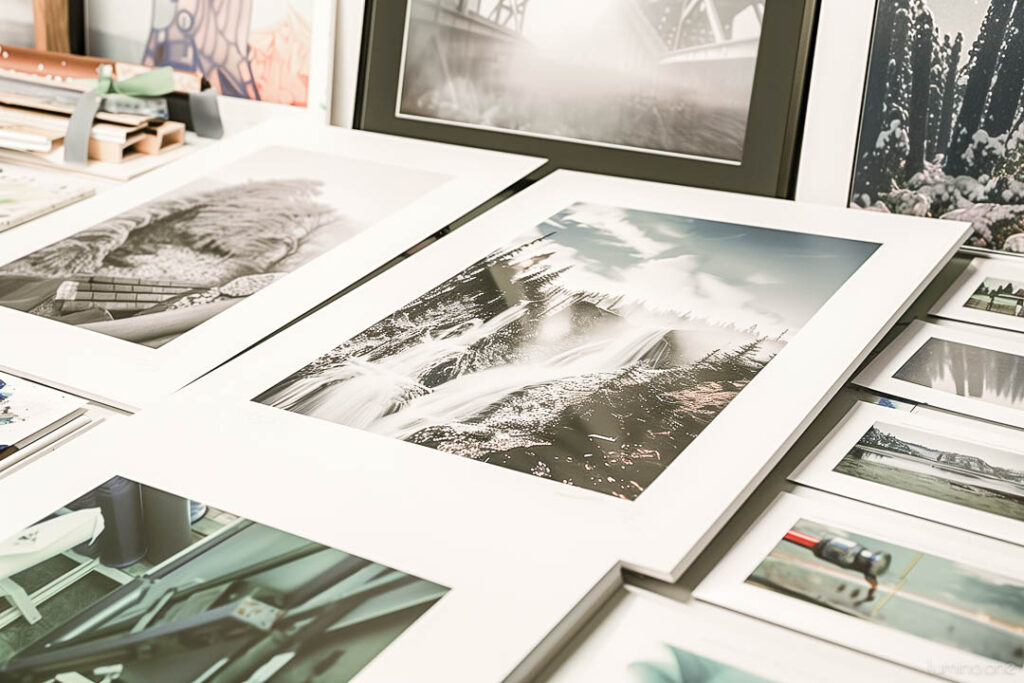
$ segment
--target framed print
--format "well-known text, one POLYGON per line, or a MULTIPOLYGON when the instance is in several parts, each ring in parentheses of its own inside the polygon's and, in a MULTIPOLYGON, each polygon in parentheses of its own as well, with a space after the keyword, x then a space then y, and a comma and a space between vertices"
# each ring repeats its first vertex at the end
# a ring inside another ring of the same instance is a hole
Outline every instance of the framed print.
POLYGON ((874 0, 862 2, 822 0, 796 193, 798 200, 971 222, 975 228, 967 247, 1015 253, 1024 253, 1024 196, 1021 183, 1024 173, 1019 149, 1024 127, 1017 111, 1024 83, 1016 72, 1016 56, 1024 46, 1024 7, 1007 0, 924 0, 874 0))
POLYGON ((965 271, 936 303, 930 312, 937 317, 990 326, 1018 332, 1024 332, 1024 266, 998 259, 988 259, 976 258, 970 263, 965 271))
POLYGON ((359 456, 339 461, 311 451, 281 458, 282 440, 258 445, 228 430, 191 431, 194 441, 182 449, 180 422, 191 413, 146 411, 113 430, 98 429, 0 483, 0 597, 0 643, 0 676, 10 681, 40 681, 59 673, 119 670, 122 678, 152 679, 172 665, 178 679, 237 682, 257 680, 395 681, 523 681, 535 657, 546 656, 547 640, 594 606, 620 576, 616 563, 604 553, 577 547, 570 537, 536 538, 537 533, 460 515, 419 515, 424 498, 400 500, 360 486, 359 456))
POLYGON ((408 468, 438 490, 449 490, 458 473, 496 483, 489 500, 515 510, 526 499, 604 530, 604 543, 615 543, 630 568, 672 577, 817 411, 961 240, 966 226, 935 226, 903 217, 864 217, 845 211, 559 170, 407 260, 194 385, 197 391, 249 403, 244 410, 286 428, 322 423, 328 432, 408 468))
POLYGON ((1024 546, 1024 433, 946 414, 941 417, 888 409, 877 405, 858 403, 822 442, 806 461, 789 476, 792 481, 1024 546))
POLYGON ((1024 612, 1019 603, 1024 590, 1024 548, 837 497, 804 490, 798 495, 782 494, 695 590, 698 598, 953 681, 1024 680, 1024 612))
POLYGON ((740 683, 766 683, 770 681, 814 683, 826 675, 830 680, 856 682, 868 679, 887 681, 898 680, 915 683, 933 679, 917 672, 698 601, 683 603, 627 584, 595 619, 597 625, 582 634, 582 641, 569 649, 558 667, 539 679, 545 683, 573 683, 579 681, 618 680, 631 683, 679 683, 725 681, 740 683))
POLYGON ((873 360, 854 380, 857 384, 871 389, 951 411, 1017 427, 1024 427, 1024 348, 1015 333, 1000 332, 953 324, 938 325, 919 321, 914 322, 873 360))
POLYGON ((357 125, 364 129, 546 157, 550 166, 772 196, 787 196, 791 188, 793 153, 802 101, 810 35, 816 4, 815 0, 711 0, 697 3, 614 0, 597 5, 566 0, 405 0, 368 3, 361 86, 357 100, 357 125))
POLYGON ((6 338, 3 365, 119 407, 136 408, 183 385, 267 335, 447 225, 537 167, 540 160, 320 126, 305 129, 283 120, 254 128, 125 187, 81 205, 74 222, 59 216, 39 220, 32 231, 0 234, 0 325, 16 332, 6 338))
POLYGON ((112 0, 90 0, 86 18, 87 50, 88 54, 130 63, 173 67, 187 72, 201 72, 219 94, 254 100, 305 107, 329 117, 335 46, 335 29, 338 3, 327 0, 243 0, 227 3, 204 0, 152 0, 125 5, 112 0))

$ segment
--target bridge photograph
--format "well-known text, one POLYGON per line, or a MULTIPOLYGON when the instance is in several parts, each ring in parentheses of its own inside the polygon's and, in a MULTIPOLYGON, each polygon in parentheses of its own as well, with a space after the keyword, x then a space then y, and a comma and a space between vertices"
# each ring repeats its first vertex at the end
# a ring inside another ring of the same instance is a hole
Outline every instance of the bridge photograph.
POLYGON ((765 5, 764 0, 409 0, 397 116, 513 133, 735 163, 741 162, 765 5))

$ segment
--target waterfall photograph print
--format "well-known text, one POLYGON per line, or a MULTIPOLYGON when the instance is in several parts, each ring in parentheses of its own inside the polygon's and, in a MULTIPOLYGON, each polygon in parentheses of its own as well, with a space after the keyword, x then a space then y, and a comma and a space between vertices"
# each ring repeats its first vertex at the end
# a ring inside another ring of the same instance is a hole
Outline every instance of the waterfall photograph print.
POLYGON ((806 520, 798 520, 748 578, 746 583, 803 601, 1001 662, 1014 667, 1024 666, 1024 582, 889 542, 806 520))
POLYGON ((1020 111, 1024 81, 1024 66, 1018 56, 1024 52, 1024 0, 878 0, 850 200, 855 206, 899 213, 971 222, 975 231, 967 245, 1024 254, 1024 112, 1020 111))
POLYGON ((403 62, 396 107, 396 116, 548 138, 738 163, 742 158, 765 8, 764 0, 707 0, 703 2, 609 0, 408 0, 403 62))
POLYGON ((879 246, 873 243, 576 202, 255 397, 258 402, 628 500, 635 500, 799 331, 879 246))
POLYGON ((101 672, 115 672, 120 681, 205 681, 209 683, 349 681, 447 593, 446 587, 207 505, 117 476, 0 543, 0 597, 10 604, 0 614, 0 680, 11 683, 112 680, 101 672))
POLYGON ((268 147, 201 179, 6 264, 0 266, 0 305, 151 347, 159 347, 208 320, 355 235, 394 210, 422 196, 449 179, 439 174, 282 147, 268 147))
POLYGON ((953 438, 904 426, 875 422, 835 468, 836 472, 998 515, 1024 521, 1024 454, 953 438))

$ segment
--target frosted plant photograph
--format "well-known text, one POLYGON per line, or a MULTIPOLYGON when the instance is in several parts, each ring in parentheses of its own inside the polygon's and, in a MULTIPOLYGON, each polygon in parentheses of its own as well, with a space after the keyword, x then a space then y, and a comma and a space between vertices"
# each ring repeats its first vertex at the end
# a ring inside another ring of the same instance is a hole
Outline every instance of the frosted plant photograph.
POLYGON ((664 648, 668 656, 658 661, 641 661, 631 664, 629 669, 632 676, 630 680, 636 683, 771 683, 768 679, 756 675, 740 668, 695 654, 671 645, 666 644, 664 648))
POLYGON ((42 681, 205 681, 209 683, 349 681, 447 593, 448 588, 374 562, 238 516, 224 510, 116 476, 0 543, 0 623, 0 679, 12 683, 38 683, 42 681))
POLYGON ((765 7, 764 0, 482 0, 408 0, 403 65, 395 115, 527 135, 731 162, 741 162, 765 7))
POLYGON ((836 472, 1017 520, 1024 521, 1024 454, 1004 450, 906 427, 879 423, 873 425, 835 468, 836 472))
POLYGON ((1000 662, 1015 667, 1024 666, 1024 582, 890 542, 808 520, 799 520, 747 579, 747 583, 784 594, 789 597, 1000 662))
POLYGON ((965 221, 975 228, 969 246, 1024 254, 1024 116, 1021 111, 1024 71, 1017 56, 1024 53, 1024 0, 878 0, 850 201, 852 205, 897 213, 965 221))
POLYGON ((879 246, 871 243, 601 205, 576 202, 255 397, 258 402, 625 499, 635 500, 798 332, 879 246))
POLYGON ((939 338, 932 338, 927 340, 895 374, 895 378, 946 393, 977 399, 997 405, 1017 409, 1024 409, 1024 356, 970 345, 939 338))
POLYGON ((0 305, 151 347, 159 347, 208 320, 355 235, 393 211, 421 197, 448 179, 442 175, 282 147, 269 147, 193 183, 0 266, 0 305))

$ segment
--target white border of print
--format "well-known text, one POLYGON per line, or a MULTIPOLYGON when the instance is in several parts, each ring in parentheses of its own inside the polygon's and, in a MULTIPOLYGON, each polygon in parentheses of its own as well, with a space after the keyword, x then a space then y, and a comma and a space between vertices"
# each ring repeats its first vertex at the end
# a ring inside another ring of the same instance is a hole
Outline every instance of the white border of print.
POLYGON ((915 320, 853 379, 854 383, 870 389, 927 405, 1024 429, 1024 410, 996 404, 977 398, 960 396, 895 378, 895 374, 929 339, 936 338, 1020 356, 1024 356, 1024 344, 1016 333, 981 329, 963 324, 952 323, 936 324, 915 320))
POLYGON ((0 483, 0 538, 7 538, 116 475, 180 495, 448 587, 449 591, 357 675, 360 682, 427 681, 522 681, 526 676, 520 663, 547 644, 548 635, 565 627, 566 615, 576 610, 593 609, 621 579, 617 564, 607 551, 580 548, 569 535, 545 535, 546 526, 506 527, 459 507, 446 517, 420 514, 433 503, 434 492, 425 487, 405 498, 389 495, 387 481, 368 482, 361 471, 365 454, 353 453, 337 459, 337 449, 306 450, 296 447, 287 435, 268 433, 257 423, 217 421, 215 407, 204 406, 206 422, 194 419, 191 406, 181 403, 142 413, 115 426, 104 425, 0 483))
POLYGON ((696 589, 694 595, 698 598, 931 674, 958 681, 1024 681, 1024 669, 961 650, 747 583, 747 579, 780 541, 793 524, 802 519, 873 537, 1009 577, 1024 579, 1024 552, 1022 548, 872 506, 805 489, 796 494, 782 493, 696 589))
POLYGON ((848 207, 860 123, 876 6, 876 0, 821 0, 803 136, 795 196, 797 200, 848 207))
POLYGON ((0 307, 0 329, 5 330, 0 368, 122 408, 134 410, 179 388, 272 333, 482 203, 540 165, 540 159, 317 125, 304 128, 291 119, 266 123, 193 154, 183 160, 77 205, 74 212, 65 211, 36 220, 32 230, 18 230, 0 234, 0 253, 5 264, 204 176, 215 176, 218 169, 266 146, 281 145, 289 148, 337 154, 340 161, 350 158, 449 175, 451 179, 409 205, 401 206, 380 221, 235 306, 157 350, 45 318, 0 307))
POLYGON ((875 423, 885 423, 1020 454, 1021 470, 1024 470, 1024 433, 952 415, 938 416, 896 410, 868 403, 858 403, 840 422, 815 450, 789 477, 791 481, 995 538, 1024 545, 1024 522, 981 510, 851 476, 833 470, 875 423))
POLYGON ((992 258, 988 259, 974 258, 956 281, 935 304, 929 313, 933 316, 983 325, 1018 332, 1024 332, 1024 317, 1018 317, 965 307, 965 303, 986 278, 996 278, 1009 280, 1024 284, 1024 268, 1008 260, 992 258))
POLYGON ((582 681, 627 680, 629 665, 636 662, 670 662, 669 646, 742 670, 765 679, 798 683, 818 683, 824 679, 854 683, 901 680, 910 683, 922 683, 933 678, 888 662, 700 602, 683 603, 631 586, 625 586, 620 597, 582 643, 575 647, 545 683, 576 683, 582 681))
POLYGON ((942 223, 902 216, 866 214, 768 199, 559 170, 385 273, 193 385, 196 393, 205 392, 244 404, 238 411, 300 435, 323 427, 326 440, 375 453, 410 477, 410 486, 426 486, 458 500, 464 494, 453 482, 470 476, 474 487, 492 488, 484 500, 494 515, 515 515, 526 504, 548 510, 550 519, 575 518, 581 533, 592 532, 599 542, 612 545, 629 568, 674 581, 819 411, 956 248, 968 231, 966 224, 942 223), (614 497, 251 402, 253 397, 491 252, 506 245, 511 238, 578 201, 640 209, 788 231, 877 242, 883 244, 774 359, 635 502, 614 497))

